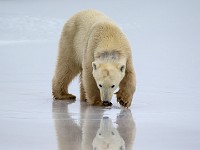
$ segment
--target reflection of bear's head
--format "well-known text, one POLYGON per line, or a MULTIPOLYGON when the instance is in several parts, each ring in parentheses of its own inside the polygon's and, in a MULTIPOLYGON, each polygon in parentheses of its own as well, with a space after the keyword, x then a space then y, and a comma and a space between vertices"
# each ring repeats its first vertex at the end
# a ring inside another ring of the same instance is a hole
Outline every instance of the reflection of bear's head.
POLYGON ((96 61, 92 63, 93 69, 93 76, 96 81, 98 87, 100 91, 101 100, 104 102, 110 102, 112 98, 112 96, 114 92, 118 87, 125 74, 125 65, 122 64, 117 62, 111 61, 96 61))
POLYGON ((96 135, 93 141, 93 149, 96 150, 125 150, 125 143, 124 141, 117 130, 114 127, 110 118, 108 117, 103 117, 103 119, 101 121, 99 130, 98 130, 96 135))

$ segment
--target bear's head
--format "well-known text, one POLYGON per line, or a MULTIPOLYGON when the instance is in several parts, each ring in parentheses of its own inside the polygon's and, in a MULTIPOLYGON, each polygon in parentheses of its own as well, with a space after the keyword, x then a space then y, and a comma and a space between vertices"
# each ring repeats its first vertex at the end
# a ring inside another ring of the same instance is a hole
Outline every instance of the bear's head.
POLYGON ((112 104, 111 102, 112 96, 115 90, 118 88, 121 81, 125 75, 125 65, 117 62, 111 61, 113 62, 107 61, 94 61, 96 62, 92 62, 93 72, 93 76, 96 81, 97 87, 98 87, 100 91, 101 101, 106 104, 112 104))

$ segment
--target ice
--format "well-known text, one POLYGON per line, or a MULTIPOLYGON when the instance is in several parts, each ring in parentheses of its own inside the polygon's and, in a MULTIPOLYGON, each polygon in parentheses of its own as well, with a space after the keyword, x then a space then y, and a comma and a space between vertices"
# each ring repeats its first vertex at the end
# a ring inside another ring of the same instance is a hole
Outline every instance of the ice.
POLYGON ((111 149, 115 150, 113 146, 129 149, 140 150, 200 150, 200 144, 200 66, 200 47, 199 43, 200 35, 200 10, 199 8, 200 2, 194 0, 144 1, 146 0, 134 1, 129 0, 125 1, 118 0, 114 1, 79 1, 64 1, 42 0, 28 1, 24 0, 12 1, 1 0, 0 3, 0 98, 0 149, 7 150, 22 150, 26 149, 33 150, 56 149, 60 150, 69 149, 79 150, 80 149, 87 150, 92 149, 92 146, 105 146, 111 137, 107 135, 103 140, 105 145, 101 144, 97 139, 101 122, 107 122, 102 117, 111 119, 113 128, 108 128, 118 136, 114 136, 109 145, 111 149), (97 9, 105 13, 112 18, 121 28, 126 34, 132 46, 134 64, 137 76, 137 90, 131 107, 127 109, 122 108, 116 101, 115 97, 112 98, 113 107, 103 108, 88 106, 85 102, 80 102, 79 95, 79 84, 78 78, 74 80, 70 86, 69 91, 77 96, 77 101, 53 101, 51 94, 51 81, 54 71, 57 53, 58 42, 62 28, 67 19, 75 13, 81 10, 88 9, 97 9))

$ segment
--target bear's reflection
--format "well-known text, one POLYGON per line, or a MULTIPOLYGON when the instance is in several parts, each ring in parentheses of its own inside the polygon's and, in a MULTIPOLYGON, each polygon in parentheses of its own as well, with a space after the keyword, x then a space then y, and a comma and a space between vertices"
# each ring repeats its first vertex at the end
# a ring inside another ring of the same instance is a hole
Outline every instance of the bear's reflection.
POLYGON ((132 148, 135 136, 135 124, 130 110, 126 109, 121 110, 120 114, 117 117, 115 122, 117 127, 115 127, 112 121, 108 116, 104 116, 104 112, 108 110, 100 108, 102 107, 89 106, 85 103, 81 103, 80 108, 80 120, 74 119, 73 120, 72 115, 68 110, 68 105, 70 105, 70 101, 53 101, 53 118, 55 122, 55 128, 57 137, 58 147, 59 150, 126 150, 131 150, 132 148))
POLYGON ((68 111, 68 106, 70 103, 66 101, 55 101, 52 106, 53 118, 55 122, 55 128, 57 137, 58 147, 59 150, 81 150, 82 132, 80 127, 71 117, 68 111))

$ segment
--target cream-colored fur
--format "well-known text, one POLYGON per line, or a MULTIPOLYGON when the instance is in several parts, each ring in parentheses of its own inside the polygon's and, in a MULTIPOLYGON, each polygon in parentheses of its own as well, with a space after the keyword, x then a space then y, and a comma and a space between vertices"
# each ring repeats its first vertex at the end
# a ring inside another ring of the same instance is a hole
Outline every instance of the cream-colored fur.
POLYGON ((80 81, 81 83, 80 88, 81 96, 81 100, 86 100, 90 104, 102 104, 102 101, 110 101, 114 90, 109 89, 113 85, 115 90, 119 84, 119 91, 115 94, 117 94, 117 99, 120 104, 126 107, 130 107, 135 87, 135 75, 134 70, 132 64, 132 58, 131 49, 128 42, 127 38, 125 36, 112 20, 100 12, 93 10, 86 10, 78 13, 73 16, 64 26, 59 45, 59 50, 57 63, 54 77, 53 79, 52 92, 55 99, 73 99, 77 98, 73 95, 68 93, 68 87, 73 78, 80 73, 80 81), (101 82, 104 87, 100 88, 98 87, 101 82))

